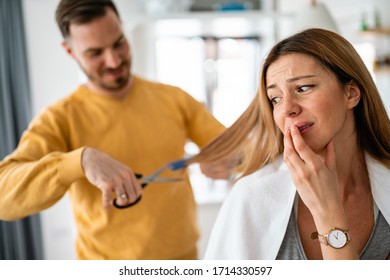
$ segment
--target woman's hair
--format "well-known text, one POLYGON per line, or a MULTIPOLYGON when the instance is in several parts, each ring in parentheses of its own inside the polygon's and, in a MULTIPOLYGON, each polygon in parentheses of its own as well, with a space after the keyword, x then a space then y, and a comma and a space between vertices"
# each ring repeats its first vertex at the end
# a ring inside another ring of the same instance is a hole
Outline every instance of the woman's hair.
POLYGON ((390 167, 390 123, 388 115, 372 78, 363 61, 352 45, 345 39, 336 33, 321 29, 307 29, 278 42, 270 51, 263 64, 260 79, 260 84, 255 98, 243 114, 238 118, 236 122, 208 145, 202 149, 198 155, 193 158, 191 162, 215 162, 239 156, 241 160, 240 170, 243 176, 252 173, 266 164, 275 161, 283 152, 283 138, 282 133, 275 123, 273 117, 273 107, 266 94, 266 77, 269 66, 284 55, 297 53, 307 55, 315 59, 326 69, 334 73, 337 79, 344 85, 353 82, 358 86, 361 92, 361 99, 354 109, 355 126, 359 148, 373 157, 390 167))
POLYGON ((62 35, 65 38, 69 37, 70 24, 79 24, 88 23, 97 18, 104 16, 108 8, 113 10, 119 17, 119 14, 113 1, 109 0, 61 0, 57 7, 56 12, 56 20, 62 35))

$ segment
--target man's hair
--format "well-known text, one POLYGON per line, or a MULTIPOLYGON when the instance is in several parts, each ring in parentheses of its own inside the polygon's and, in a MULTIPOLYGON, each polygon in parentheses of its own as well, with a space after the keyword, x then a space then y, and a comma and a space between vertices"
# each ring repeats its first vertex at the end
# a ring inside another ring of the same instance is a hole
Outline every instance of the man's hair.
POLYGON ((69 29, 71 24, 81 24, 88 23, 92 21, 97 18, 104 16, 106 13, 107 9, 111 9, 119 16, 119 14, 115 5, 112 0, 61 0, 56 10, 56 20, 63 37, 66 38, 70 35, 69 29))

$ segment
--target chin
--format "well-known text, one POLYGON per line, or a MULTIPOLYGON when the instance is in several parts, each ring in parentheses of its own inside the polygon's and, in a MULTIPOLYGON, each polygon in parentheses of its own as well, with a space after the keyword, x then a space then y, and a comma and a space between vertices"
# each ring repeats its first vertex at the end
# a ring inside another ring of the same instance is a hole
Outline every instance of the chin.
POLYGON ((312 148, 313 152, 318 155, 321 156, 325 155, 326 151, 326 146, 322 146, 320 147, 316 147, 312 148))
POLYGON ((120 90, 124 88, 128 85, 130 79, 129 76, 127 77, 119 77, 115 79, 115 81, 103 83, 100 85, 107 90, 116 91, 116 90, 120 90))
POLYGON ((321 144, 317 143, 311 143, 307 141, 305 141, 308 147, 316 154, 323 154, 325 150, 326 147, 327 146, 322 143, 321 144))

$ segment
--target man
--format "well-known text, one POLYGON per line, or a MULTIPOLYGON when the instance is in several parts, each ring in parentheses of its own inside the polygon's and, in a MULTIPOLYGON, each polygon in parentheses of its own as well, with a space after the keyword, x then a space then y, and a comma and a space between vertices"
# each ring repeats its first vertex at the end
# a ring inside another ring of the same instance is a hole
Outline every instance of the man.
MULTIPOLYGON (((203 147, 225 128, 211 116, 205 108, 186 93, 177 88, 144 80, 131 74, 131 53, 129 44, 124 35, 117 10, 111 0, 61 0, 56 12, 56 19, 64 38, 63 47, 85 72, 88 81, 67 97, 53 105, 33 120, 15 151, 0 163, 0 219, 8 220, 17 219, 40 211, 53 205, 67 192, 70 196, 77 229, 76 251, 78 259, 195 259, 198 234, 196 223, 196 209, 191 187, 185 171, 165 172, 164 177, 185 177, 183 182, 152 184, 143 191, 133 172, 148 174, 171 161, 184 157, 184 145, 188 139, 203 147), (142 193, 142 200, 134 206, 122 210, 112 207, 114 197, 120 207, 134 202, 142 193)), ((206 168, 209 176, 216 178, 226 178, 226 171, 219 175, 217 170, 206 168)))

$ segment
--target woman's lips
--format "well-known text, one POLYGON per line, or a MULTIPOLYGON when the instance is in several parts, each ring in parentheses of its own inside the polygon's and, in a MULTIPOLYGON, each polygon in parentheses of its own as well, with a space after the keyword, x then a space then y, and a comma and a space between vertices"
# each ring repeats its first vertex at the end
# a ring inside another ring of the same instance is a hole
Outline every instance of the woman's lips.
POLYGON ((307 131, 315 124, 312 122, 297 122, 299 123, 291 124, 291 123, 286 126, 286 133, 290 133, 289 132, 292 127, 297 127, 301 134, 308 132, 307 131))
POLYGON ((306 133, 313 125, 313 123, 306 123, 302 124, 300 123, 295 125, 299 130, 301 134, 306 133))

